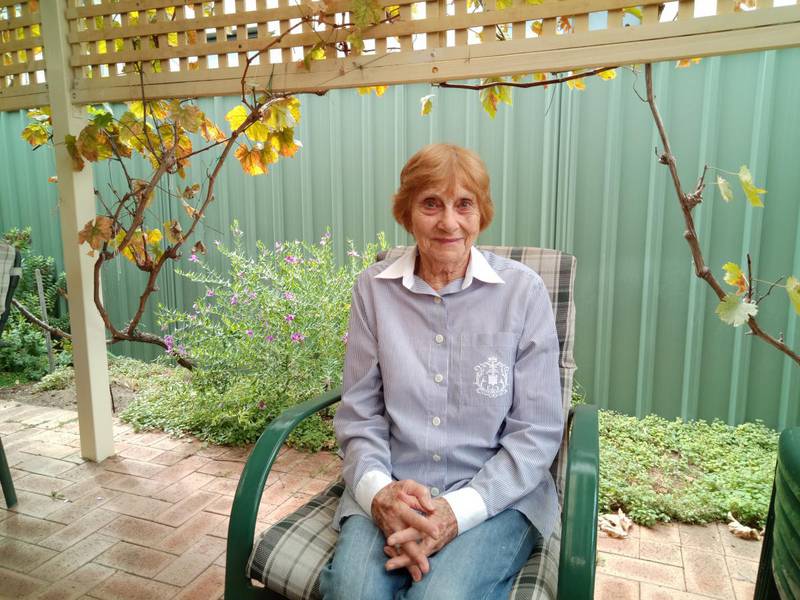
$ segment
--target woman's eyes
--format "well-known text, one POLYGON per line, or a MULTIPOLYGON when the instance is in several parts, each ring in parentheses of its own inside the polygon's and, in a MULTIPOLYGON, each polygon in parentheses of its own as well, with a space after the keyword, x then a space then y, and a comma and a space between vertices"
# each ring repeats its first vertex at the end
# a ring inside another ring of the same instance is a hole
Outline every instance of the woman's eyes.
POLYGON ((436 208, 438 205, 438 201, 434 198, 425 198, 422 203, 425 208, 436 208))
POLYGON ((473 200, 469 198, 464 198, 459 201, 458 206, 459 208, 466 209, 472 208, 474 204, 473 200))

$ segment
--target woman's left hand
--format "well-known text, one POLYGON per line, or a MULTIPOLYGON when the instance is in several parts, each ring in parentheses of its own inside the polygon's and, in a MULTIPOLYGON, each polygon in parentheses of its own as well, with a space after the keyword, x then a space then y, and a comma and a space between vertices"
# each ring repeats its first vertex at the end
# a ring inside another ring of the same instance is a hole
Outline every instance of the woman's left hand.
POLYGON ((433 501, 435 509, 427 518, 438 526, 439 535, 435 537, 421 534, 417 529, 410 527, 394 533, 387 538, 387 544, 384 548, 385 553, 391 558, 385 564, 386 569, 391 571, 396 569, 413 567, 415 563, 408 555, 397 550, 400 545, 412 541, 419 541, 419 547, 426 556, 432 556, 458 535, 458 526, 456 518, 448 502, 442 498, 438 498, 433 501))

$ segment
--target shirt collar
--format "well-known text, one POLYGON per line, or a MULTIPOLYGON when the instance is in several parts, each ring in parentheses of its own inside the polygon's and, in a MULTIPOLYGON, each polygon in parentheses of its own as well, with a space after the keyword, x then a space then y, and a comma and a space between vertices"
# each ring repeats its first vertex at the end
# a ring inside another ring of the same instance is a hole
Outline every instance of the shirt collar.
MULTIPOLYGON (((490 265, 482 253, 473 246, 470 252, 470 260, 461 286, 462 290, 468 288, 474 279, 489 283, 505 284, 505 282, 490 265)), ((393 279, 402 278, 402 285, 408 289, 412 289, 414 282, 414 274, 417 252, 417 246, 411 246, 397 260, 374 277, 380 279, 393 279)))

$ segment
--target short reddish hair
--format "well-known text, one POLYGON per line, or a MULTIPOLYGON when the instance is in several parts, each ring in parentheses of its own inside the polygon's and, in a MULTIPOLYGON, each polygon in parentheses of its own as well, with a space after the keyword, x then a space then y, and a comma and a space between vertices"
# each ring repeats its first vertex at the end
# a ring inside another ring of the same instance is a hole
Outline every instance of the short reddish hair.
POLYGON ((458 182, 476 196, 480 217, 480 231, 486 229, 493 219, 494 207, 490 191, 490 179, 484 163, 475 152, 452 144, 438 143, 425 146, 411 157, 401 171, 399 187, 393 198, 393 215, 398 223, 411 233, 411 210, 414 199, 423 190, 430 187, 448 189, 458 182))

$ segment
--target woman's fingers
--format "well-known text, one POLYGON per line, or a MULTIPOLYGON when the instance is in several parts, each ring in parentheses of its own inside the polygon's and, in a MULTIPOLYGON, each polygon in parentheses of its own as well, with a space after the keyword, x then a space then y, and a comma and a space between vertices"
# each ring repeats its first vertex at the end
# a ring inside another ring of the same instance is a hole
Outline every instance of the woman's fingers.
POLYGON ((407 527, 405 528, 415 528, 420 532, 435 538, 439 536, 439 528, 432 520, 418 513, 406 505, 407 506, 401 507, 401 518, 407 527))
POLYGON ((407 568, 414 582, 419 582, 422 578, 422 573, 417 565, 413 565, 407 568))
POLYGON ((418 530, 412 527, 407 528, 393 533, 387 540, 387 545, 394 546, 412 541, 418 541, 423 537, 418 530))
POLYGON ((415 498, 419 504, 419 507, 426 512, 432 512, 435 510, 430 493, 427 487, 413 480, 402 480, 402 491, 415 498))
POLYGON ((420 570, 422 574, 428 573, 430 568, 427 557, 416 542, 409 542, 401 545, 403 551, 385 563, 386 570, 391 570, 416 565, 420 570))

